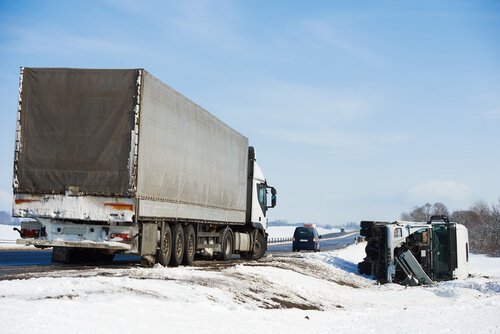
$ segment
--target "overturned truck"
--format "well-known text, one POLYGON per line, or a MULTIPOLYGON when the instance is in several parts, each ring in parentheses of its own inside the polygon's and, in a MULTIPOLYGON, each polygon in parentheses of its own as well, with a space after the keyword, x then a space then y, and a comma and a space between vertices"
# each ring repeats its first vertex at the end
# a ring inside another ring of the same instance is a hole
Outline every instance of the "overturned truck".
POLYGON ((365 250, 366 256, 362 262, 358 263, 358 270, 361 274, 372 275, 381 283, 398 283, 406 285, 431 284, 435 281, 441 281, 455 279, 462 279, 468 277, 468 265, 469 249, 467 229, 463 225, 452 222, 445 216, 432 216, 428 222, 413 222, 399 221, 391 222, 361 221, 360 235, 366 238, 367 244, 365 250))

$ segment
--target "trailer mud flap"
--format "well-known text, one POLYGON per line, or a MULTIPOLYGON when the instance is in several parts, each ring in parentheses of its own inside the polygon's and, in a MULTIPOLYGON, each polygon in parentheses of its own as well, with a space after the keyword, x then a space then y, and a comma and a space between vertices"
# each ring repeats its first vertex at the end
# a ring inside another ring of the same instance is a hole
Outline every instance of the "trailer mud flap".
POLYGON ((156 252, 158 240, 158 230, 156 222, 145 222, 141 224, 140 243, 140 256, 151 255, 156 255, 156 252))

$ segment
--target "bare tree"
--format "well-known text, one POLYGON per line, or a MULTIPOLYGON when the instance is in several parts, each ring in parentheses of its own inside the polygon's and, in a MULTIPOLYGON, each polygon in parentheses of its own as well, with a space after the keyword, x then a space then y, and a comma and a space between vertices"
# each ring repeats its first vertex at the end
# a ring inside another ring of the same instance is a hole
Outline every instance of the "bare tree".
POLYGON ((442 203, 441 202, 437 202, 433 204, 432 209, 432 215, 444 215, 449 216, 449 211, 446 206, 442 203))
POLYGON ((469 234, 469 241, 471 252, 487 254, 491 256, 500 256, 500 198, 498 203, 490 206, 484 201, 477 201, 467 210, 459 210, 455 211, 450 215, 449 211, 443 203, 437 202, 432 205, 429 202, 421 206, 416 206, 409 212, 404 212, 400 215, 402 220, 417 221, 428 221, 432 215, 446 215, 450 217, 450 220, 462 224, 467 227, 469 234))
POLYGON ((430 203, 426 203, 421 206, 415 206, 411 212, 407 213, 405 212, 401 214, 401 219, 411 221, 428 221, 432 215, 449 215, 449 212, 447 208, 442 202, 437 202, 432 205, 430 203))
POLYGON ((493 227, 492 236, 493 240, 492 240, 491 244, 494 249, 494 250, 493 254, 496 256, 500 256, 500 199, 499 199, 497 204, 492 206, 493 227))
POLYGON ((500 256, 500 240, 499 236, 500 230, 500 202, 496 205, 489 206, 485 201, 477 201, 468 210, 462 211, 455 211, 452 215, 451 219, 468 227, 470 247, 471 251, 477 253, 483 253, 492 256, 500 256))
POLYGON ((469 239, 469 246, 471 251, 475 253, 481 253, 481 246, 479 242, 479 238, 475 237, 479 235, 480 227, 478 223, 480 220, 479 215, 475 212, 471 210, 462 210, 458 211, 454 211, 451 216, 450 220, 464 225, 468 229, 469 239))
POLYGON ((402 212, 404 213, 401 213, 400 219, 404 221, 411 221, 412 219, 410 213, 406 212, 402 212))

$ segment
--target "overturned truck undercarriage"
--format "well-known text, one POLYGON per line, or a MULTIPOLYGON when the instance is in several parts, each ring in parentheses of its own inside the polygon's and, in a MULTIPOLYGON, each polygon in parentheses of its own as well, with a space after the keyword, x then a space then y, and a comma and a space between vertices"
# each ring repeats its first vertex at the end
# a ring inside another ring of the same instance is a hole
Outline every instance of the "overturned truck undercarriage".
POLYGON ((398 221, 392 222, 361 221, 360 235, 366 238, 367 244, 365 250, 366 256, 362 262, 358 263, 358 270, 361 274, 372 275, 381 283, 398 283, 406 285, 431 284, 435 281, 467 278, 468 274, 468 240, 467 229, 461 224, 450 222, 446 216, 434 216, 427 222, 414 222, 398 221))

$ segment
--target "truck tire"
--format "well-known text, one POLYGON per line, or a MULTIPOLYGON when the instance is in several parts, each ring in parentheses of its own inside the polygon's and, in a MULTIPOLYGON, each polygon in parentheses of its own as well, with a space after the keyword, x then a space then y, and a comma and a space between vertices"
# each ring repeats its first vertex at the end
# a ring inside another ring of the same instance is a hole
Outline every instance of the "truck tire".
POLYGON ((192 265, 196 251, 196 239, 194 230, 193 226, 191 224, 184 226, 184 253, 182 263, 184 265, 188 265, 188 266, 192 265))
POLYGON ((233 239, 232 232, 230 228, 226 228, 222 233, 221 244, 221 252, 219 256, 218 257, 219 260, 224 261, 228 261, 231 259, 233 252, 233 239))
POLYGON ((172 255, 170 261, 170 265, 174 267, 178 266, 182 263, 184 252, 184 233, 181 224, 176 224, 171 227, 172 233, 172 255))
POLYGON ((265 239, 264 237, 261 233, 257 233, 256 238, 253 249, 251 252, 241 253, 241 257, 245 259, 257 260, 261 258, 264 254, 266 250, 265 243, 265 239))
POLYGON ((262 258, 265 253, 266 249, 266 241, 262 233, 257 233, 256 239, 254 244, 254 248, 252 258, 255 260, 262 258))
POLYGON ((366 228, 371 229, 375 222, 373 221, 361 221, 360 223, 360 227, 362 228, 366 228))
POLYGON ((360 235, 366 238, 370 238, 372 235, 372 233, 371 228, 361 228, 360 231, 360 235))
POLYGON ((366 238, 371 238, 372 236, 372 227, 374 224, 374 222, 372 221, 361 221, 360 226, 360 235, 365 237, 366 238))
POLYGON ((169 265, 171 259, 172 249, 172 234, 171 229, 168 223, 163 223, 162 225, 160 237, 160 250, 158 256, 158 261, 161 265, 165 266, 169 265))
POLYGON ((371 263, 366 261, 364 261, 358 263, 358 272, 361 274, 367 275, 371 275, 372 273, 371 263))

